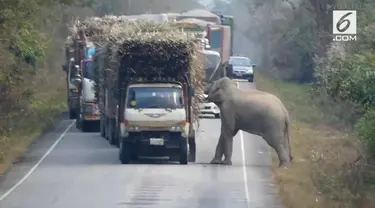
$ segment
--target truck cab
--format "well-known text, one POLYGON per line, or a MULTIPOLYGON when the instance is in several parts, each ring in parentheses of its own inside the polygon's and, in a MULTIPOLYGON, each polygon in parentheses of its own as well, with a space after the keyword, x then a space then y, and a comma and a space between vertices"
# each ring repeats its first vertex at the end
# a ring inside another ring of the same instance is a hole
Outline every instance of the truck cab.
POLYGON ((151 82, 150 81, 134 83, 128 85, 125 99, 124 110, 124 120, 120 127, 120 149, 126 148, 127 151, 120 151, 120 154, 128 151, 128 156, 120 155, 121 162, 126 163, 131 160, 135 160, 138 158, 163 158, 167 157, 170 158, 178 155, 181 164, 187 164, 188 160, 188 142, 190 134, 189 112, 191 112, 186 109, 190 108, 188 102, 187 91, 181 83, 169 81, 159 81, 151 82))

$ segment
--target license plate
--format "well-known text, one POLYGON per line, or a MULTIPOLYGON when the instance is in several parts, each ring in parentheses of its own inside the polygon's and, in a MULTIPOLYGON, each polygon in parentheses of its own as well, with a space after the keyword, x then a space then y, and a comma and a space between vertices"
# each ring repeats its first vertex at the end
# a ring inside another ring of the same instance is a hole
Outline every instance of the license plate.
POLYGON ((164 139, 162 138, 150 138, 150 145, 156 145, 160 146, 164 145, 164 139))

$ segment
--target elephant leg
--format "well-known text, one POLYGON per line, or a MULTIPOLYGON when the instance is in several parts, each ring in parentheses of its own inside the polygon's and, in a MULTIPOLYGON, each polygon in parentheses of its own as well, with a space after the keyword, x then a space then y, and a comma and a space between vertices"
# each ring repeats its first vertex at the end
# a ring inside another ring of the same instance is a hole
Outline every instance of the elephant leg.
POLYGON ((275 150, 278 156, 279 160, 279 167, 289 167, 290 165, 290 157, 287 150, 287 147, 284 146, 284 140, 283 142, 284 137, 282 136, 271 136, 265 138, 266 142, 275 150))
POLYGON ((224 154, 225 158, 223 162, 222 163, 222 164, 227 165, 232 165, 232 161, 233 145, 233 137, 229 137, 224 139, 225 143, 224 150, 224 154))
POLYGON ((215 155, 213 159, 212 159, 210 163, 213 164, 221 164, 222 162, 222 157, 224 153, 224 140, 222 135, 221 134, 218 142, 218 143, 216 147, 215 155))

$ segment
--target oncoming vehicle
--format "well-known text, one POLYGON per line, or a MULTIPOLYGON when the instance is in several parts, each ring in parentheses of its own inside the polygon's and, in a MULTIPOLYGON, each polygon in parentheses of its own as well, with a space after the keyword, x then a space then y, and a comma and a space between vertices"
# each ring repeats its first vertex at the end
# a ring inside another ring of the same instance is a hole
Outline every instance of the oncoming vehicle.
POLYGON ((253 69, 257 66, 253 64, 252 64, 250 59, 244 56, 231 56, 229 59, 229 64, 233 67, 233 71, 232 74, 233 78, 243 79, 247 79, 249 82, 253 82, 254 80, 254 73, 253 69))

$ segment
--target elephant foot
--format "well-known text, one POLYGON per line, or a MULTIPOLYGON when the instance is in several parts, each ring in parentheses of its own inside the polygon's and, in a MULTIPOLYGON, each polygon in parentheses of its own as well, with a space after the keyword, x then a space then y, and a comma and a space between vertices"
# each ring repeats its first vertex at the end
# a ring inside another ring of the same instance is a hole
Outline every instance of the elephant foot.
POLYGON ((279 166, 277 167, 282 168, 287 168, 285 169, 290 168, 291 164, 290 162, 280 161, 279 166))
POLYGON ((232 165, 232 161, 230 160, 229 160, 226 159, 222 161, 221 164, 224 165, 232 165))
POLYGON ((221 159, 217 159, 215 158, 211 160, 210 164, 222 164, 222 163, 221 159))

